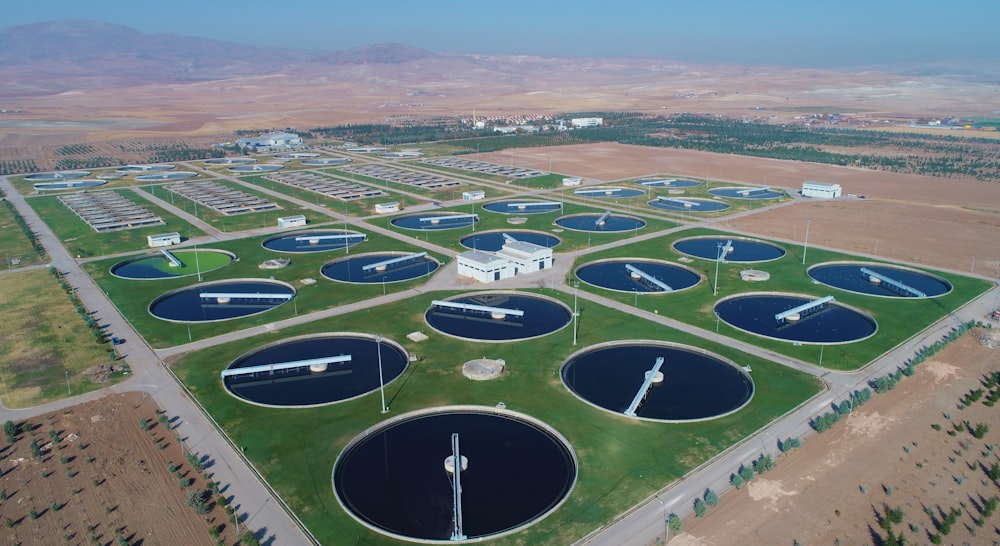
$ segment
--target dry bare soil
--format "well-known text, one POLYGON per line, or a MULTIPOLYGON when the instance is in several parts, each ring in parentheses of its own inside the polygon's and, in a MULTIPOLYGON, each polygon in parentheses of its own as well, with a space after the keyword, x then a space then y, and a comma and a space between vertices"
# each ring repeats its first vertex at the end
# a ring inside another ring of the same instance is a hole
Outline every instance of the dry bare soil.
MULTIPOLYGON (((0 544, 55 545, 113 544, 122 536, 131 546, 216 544, 209 532, 210 525, 225 525, 227 518, 222 507, 211 501, 209 513, 199 515, 185 503, 189 491, 207 491, 207 481, 187 462, 175 433, 157 421, 158 413, 153 401, 139 393, 111 394, 104 398, 31 419, 22 424, 22 432, 16 442, 0 449, 1 489, 0 514, 0 544), (33 437, 43 451, 40 460, 34 457, 30 445, 33 437), (150 431, 142 430, 139 423, 142 418, 150 420, 150 431), (178 480, 192 478, 191 486, 182 489, 178 480), (53 442, 49 431, 55 431, 59 441, 53 442), (178 475, 170 471, 169 464, 176 464, 178 475)), ((230 524, 221 530, 229 545, 235 542, 235 532, 230 524)))
POLYGON ((982 400, 959 410, 960 400, 972 389, 980 388, 984 374, 1000 369, 999 350, 985 348, 978 340, 980 331, 976 329, 919 367, 914 377, 904 379, 892 392, 874 396, 872 400, 828 431, 804 440, 802 447, 778 459, 775 469, 722 496, 720 504, 703 518, 686 521, 684 531, 670 540, 672 546, 776 545, 809 544, 881 544, 887 533, 878 526, 887 506, 903 509, 903 523, 892 526, 895 534, 902 533, 907 544, 929 544, 945 514, 955 507, 963 512, 947 536, 941 536, 943 544, 998 544, 1000 540, 1000 514, 995 513, 978 526, 984 500, 1000 493, 1000 485, 986 476, 986 469, 1000 460, 1000 406, 987 407, 982 400), (982 440, 973 437, 968 426, 986 422, 991 428, 982 440), (962 423, 963 431, 954 430, 962 423))

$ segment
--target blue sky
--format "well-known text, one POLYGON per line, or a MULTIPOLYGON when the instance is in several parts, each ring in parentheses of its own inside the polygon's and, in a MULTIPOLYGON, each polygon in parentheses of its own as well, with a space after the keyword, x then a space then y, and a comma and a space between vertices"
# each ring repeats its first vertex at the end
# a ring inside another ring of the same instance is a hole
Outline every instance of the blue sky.
POLYGON ((248 0, 91 0, 7 1, 0 12, 0 26, 10 26, 57 19, 78 18, 101 20, 132 27, 144 33, 168 33, 238 42, 326 50, 343 50, 381 42, 397 42, 438 52, 521 54, 546 56, 655 58, 685 61, 825 67, 847 67, 951 61, 1000 61, 1000 33, 995 30, 1000 17, 1000 0, 838 0, 759 0, 755 2, 714 0, 608 1, 484 0, 409 2, 394 0, 303 0, 283 2, 248 0))

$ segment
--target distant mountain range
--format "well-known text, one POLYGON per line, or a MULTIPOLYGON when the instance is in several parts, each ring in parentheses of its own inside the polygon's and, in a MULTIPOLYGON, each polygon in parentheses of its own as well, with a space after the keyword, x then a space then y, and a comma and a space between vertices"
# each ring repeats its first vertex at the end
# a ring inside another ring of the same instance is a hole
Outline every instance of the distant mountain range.
MULTIPOLYGON (((157 83, 190 83, 279 74, 301 76, 319 71, 348 79, 358 75, 357 66, 368 66, 365 78, 378 77, 378 66, 384 66, 390 79, 406 81, 408 72, 412 78, 445 76, 449 73, 487 77, 500 85, 525 85, 533 81, 563 76, 586 74, 583 80, 592 80, 598 75, 637 81, 695 71, 702 75, 707 69, 689 63, 643 59, 555 59, 527 56, 452 54, 440 54, 399 44, 379 44, 336 52, 254 46, 167 34, 145 34, 128 27, 91 20, 60 20, 0 29, 0 97, 48 95, 74 89, 112 88, 157 83)), ((880 71, 923 76, 950 75, 982 81, 996 81, 995 72, 989 67, 974 70, 945 63, 914 67, 878 67, 880 71)), ((752 68, 728 66, 712 70, 742 72, 752 68)))

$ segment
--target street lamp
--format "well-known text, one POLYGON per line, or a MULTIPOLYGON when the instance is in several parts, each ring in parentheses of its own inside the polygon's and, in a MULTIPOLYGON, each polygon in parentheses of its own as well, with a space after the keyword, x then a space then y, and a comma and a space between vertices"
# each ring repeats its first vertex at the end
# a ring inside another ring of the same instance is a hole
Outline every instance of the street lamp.
POLYGON ((381 399, 381 413, 385 414, 389 411, 385 403, 383 375, 381 353, 381 344, 382 338, 380 335, 376 337, 379 375, 381 399))
POLYGON ((806 255, 808 247, 809 228, 811 224, 812 218, 807 219, 807 223, 804 240, 804 245, 802 259, 802 263, 804 266, 806 259, 806 255))
POLYGON ((723 246, 726 243, 718 242, 718 249, 716 261, 715 276, 713 288, 713 296, 717 294, 717 289, 719 270, 719 264, 722 258, 723 246))
POLYGON ((577 298, 579 282, 574 280, 574 308, 573 315, 574 319, 573 332, 573 346, 577 345, 577 339, 578 319, 579 315, 577 303, 578 302, 577 298))
POLYGON ((70 396, 72 395, 69 381, 68 376, 68 371, 63 372, 65 373, 66 382, 68 394, 70 396))

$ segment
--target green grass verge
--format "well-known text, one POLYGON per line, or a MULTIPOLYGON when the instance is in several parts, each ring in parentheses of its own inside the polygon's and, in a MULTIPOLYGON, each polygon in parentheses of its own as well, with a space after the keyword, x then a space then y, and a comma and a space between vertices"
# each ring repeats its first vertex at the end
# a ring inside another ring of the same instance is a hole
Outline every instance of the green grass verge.
MULTIPOLYGON (((5 276, 0 291, 0 361, 0 397, 6 407, 15 408, 29 407, 53 400, 66 398, 71 390, 74 395, 105 387, 110 383, 95 383, 90 369, 98 365, 111 364, 108 344, 98 342, 55 277, 45 269, 13 273, 5 276)), ((109 377, 112 382, 120 380, 123 376, 117 373, 109 377)))
MULTIPOLYGON (((924 299, 909 299, 881 298, 857 294, 816 283, 805 272, 809 266, 830 261, 872 261, 843 253, 809 248, 807 265, 801 263, 802 247, 774 242, 788 252, 782 259, 758 264, 720 263, 717 296, 711 294, 715 277, 715 261, 696 259, 687 264, 702 275, 703 281, 694 288, 670 294, 648 295, 617 292, 580 283, 582 289, 650 312, 654 312, 709 330, 754 344, 806 362, 819 363, 822 350, 822 366, 839 370, 857 369, 946 316, 951 312, 992 287, 989 282, 944 272, 928 270, 952 283, 953 289, 948 295, 924 299), (878 323, 878 332, 867 340, 843 344, 812 345, 773 340, 741 331, 717 320, 713 310, 715 301, 736 294, 755 291, 772 291, 811 295, 818 297, 832 295, 840 302, 870 314, 878 323), (771 276, 769 281, 751 283, 740 280, 740 270, 753 268, 768 272, 771 276)), ((683 255, 672 248, 672 243, 678 239, 702 235, 728 235, 724 232, 698 228, 677 232, 654 240, 587 255, 577 260, 573 270, 586 263, 607 258, 628 257, 647 258, 674 262, 683 255)))
MULTIPOLYGON (((490 543, 528 545, 570 543, 820 391, 820 382, 813 377, 589 302, 582 304, 578 346, 572 346, 572 329, 568 327, 543 338, 504 344, 473 343, 431 332, 422 317, 431 300, 452 294, 438 292, 400 302, 199 351, 172 365, 178 375, 323 544, 397 544, 365 528, 340 508, 331 488, 331 471, 341 450, 355 435, 383 420, 378 392, 351 401, 322 408, 281 410, 256 407, 239 401, 223 391, 218 373, 234 359, 254 347, 280 339, 312 332, 359 331, 386 336, 420 358, 385 390, 391 416, 418 409, 456 404, 494 405, 503 400, 508 408, 546 421, 569 440, 580 462, 578 481, 567 502, 557 512, 528 529, 490 543), (559 380, 559 369, 566 357, 578 349, 601 342, 621 339, 658 339, 702 347, 740 364, 752 364, 756 395, 747 406, 732 416, 702 423, 664 424, 635 421, 593 408, 572 396, 559 380), (460 374, 463 361, 484 356, 505 359, 508 370, 501 379, 487 382, 471 382, 460 374), (404 335, 415 330, 425 331, 431 338, 423 343, 411 343, 404 335)), ((572 296, 543 289, 543 293, 572 305, 572 296)))
POLYGON ((18 223, 16 213, 10 206, 10 202, 0 203, 0 231, 4 234, 0 239, 0 269, 9 269, 13 267, 22 267, 48 262, 48 256, 39 255, 18 223))
POLYGON ((74 257, 85 258, 148 248, 147 236, 177 231, 183 239, 205 235, 202 231, 143 198, 140 193, 128 190, 116 190, 126 199, 144 207, 164 220, 165 224, 103 233, 98 233, 54 196, 43 196, 27 198, 26 202, 37 212, 74 257))

